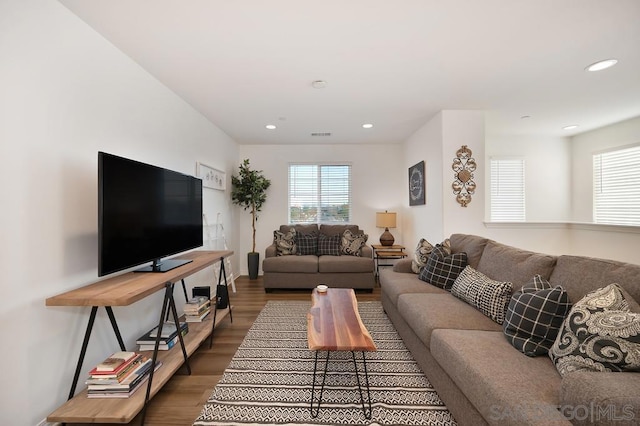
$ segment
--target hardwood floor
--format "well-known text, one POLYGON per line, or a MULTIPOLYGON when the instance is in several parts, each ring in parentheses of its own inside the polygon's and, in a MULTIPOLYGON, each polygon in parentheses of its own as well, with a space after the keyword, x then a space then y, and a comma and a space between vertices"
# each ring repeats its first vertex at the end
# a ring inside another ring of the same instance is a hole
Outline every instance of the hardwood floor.
MULTIPOLYGON (((244 276, 236 279, 236 293, 229 293, 233 310, 233 324, 226 318, 215 331, 212 349, 208 347, 207 341, 190 357, 191 375, 187 375, 184 367, 178 372, 171 379, 151 401, 147 409, 145 426, 184 426, 191 425, 196 418, 247 332, 268 300, 299 300, 310 301, 310 290, 275 291, 271 293, 264 293, 261 277, 252 281, 244 276)), ((376 287, 372 293, 357 292, 356 297, 360 301, 380 300, 380 288, 376 287)), ((130 424, 139 426, 141 417, 139 414, 130 424)))

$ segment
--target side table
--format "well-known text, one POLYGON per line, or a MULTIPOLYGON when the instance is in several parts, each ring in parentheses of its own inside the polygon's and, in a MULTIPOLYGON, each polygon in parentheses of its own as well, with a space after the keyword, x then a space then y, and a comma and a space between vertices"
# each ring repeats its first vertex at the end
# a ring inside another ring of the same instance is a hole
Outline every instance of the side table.
POLYGON ((401 259, 407 257, 407 255, 404 250, 405 250, 405 246, 401 245, 395 245, 387 246, 371 244, 373 251, 373 255, 376 268, 376 280, 380 279, 379 278, 379 266, 393 266, 393 263, 380 263, 381 260, 392 260, 401 259))

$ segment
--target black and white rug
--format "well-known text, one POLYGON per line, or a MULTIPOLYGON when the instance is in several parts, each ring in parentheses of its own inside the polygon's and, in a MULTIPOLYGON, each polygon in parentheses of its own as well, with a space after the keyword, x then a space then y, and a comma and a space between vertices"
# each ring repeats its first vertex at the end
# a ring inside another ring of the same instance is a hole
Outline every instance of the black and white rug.
POLYGON ((456 425, 455 421, 408 351, 383 310, 380 302, 360 302, 358 306, 360 315, 376 344, 378 350, 367 354, 367 363, 373 407, 371 420, 366 420, 363 414, 350 352, 332 352, 323 398, 318 417, 312 418, 309 410, 315 352, 308 350, 306 315, 310 308, 310 302, 282 301, 270 301, 261 312, 218 383, 194 425, 384 425, 456 425))

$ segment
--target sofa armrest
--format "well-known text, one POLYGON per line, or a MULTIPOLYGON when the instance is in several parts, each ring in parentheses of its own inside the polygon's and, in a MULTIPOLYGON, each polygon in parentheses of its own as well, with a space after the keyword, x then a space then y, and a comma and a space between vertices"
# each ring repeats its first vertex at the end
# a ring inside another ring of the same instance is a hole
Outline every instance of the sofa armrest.
POLYGON ((265 249, 265 258, 274 257, 278 256, 277 255, 276 247, 275 244, 272 244, 265 249))
POLYGON ((640 373, 634 372, 589 372, 579 371, 566 374, 562 381, 560 400, 560 404, 566 412, 570 414, 582 407, 587 407, 589 415, 587 419, 582 420, 584 410, 580 411, 582 415, 570 420, 574 425, 591 424, 591 418, 599 425, 628 425, 635 424, 640 418, 640 373))
POLYGON ((394 264, 393 269, 394 272, 409 273, 413 273, 412 269, 411 268, 412 259, 408 258, 402 258, 404 259, 400 259, 394 264))
POLYGON ((368 245, 364 245, 363 247, 362 245, 360 252, 360 256, 363 257, 372 258, 373 256, 373 251, 372 247, 368 245))

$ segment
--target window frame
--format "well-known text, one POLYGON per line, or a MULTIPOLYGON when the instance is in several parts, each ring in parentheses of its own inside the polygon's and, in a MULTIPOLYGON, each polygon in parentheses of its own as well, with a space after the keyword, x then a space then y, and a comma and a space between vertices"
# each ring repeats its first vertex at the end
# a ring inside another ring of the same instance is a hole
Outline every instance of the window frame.
POLYGON ((353 212, 352 186, 353 166, 351 162, 342 161, 340 162, 289 162, 287 169, 287 178, 288 176, 287 191, 288 204, 287 213, 288 217, 287 219, 289 224, 344 224, 351 223, 353 212), (347 201, 347 215, 344 220, 326 220, 322 214, 323 198, 322 183, 323 181, 321 172, 323 167, 348 167, 347 178, 346 193, 347 201), (314 221, 307 221, 293 220, 292 215, 292 208, 295 206, 292 203, 293 190, 292 192, 292 167, 296 166, 305 166, 317 168, 318 175, 316 177, 316 197, 315 204, 316 212, 314 221))
POLYGON ((517 156, 494 156, 489 158, 489 213, 491 222, 512 222, 517 223, 526 222, 526 158, 517 156), (504 206, 510 204, 503 201, 496 200, 494 191, 500 191, 495 187, 501 183, 494 181, 494 163, 501 162, 519 162, 521 165, 521 182, 505 182, 505 185, 520 183, 521 194, 516 194, 521 196, 521 200, 511 204, 521 205, 518 210, 511 211, 507 208, 500 211, 499 204, 504 206))

